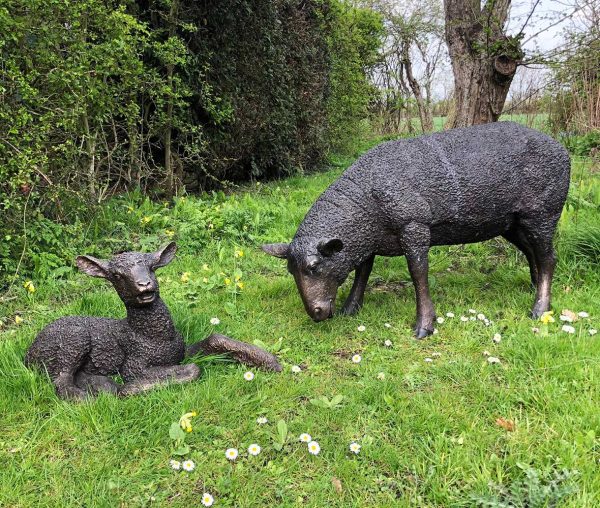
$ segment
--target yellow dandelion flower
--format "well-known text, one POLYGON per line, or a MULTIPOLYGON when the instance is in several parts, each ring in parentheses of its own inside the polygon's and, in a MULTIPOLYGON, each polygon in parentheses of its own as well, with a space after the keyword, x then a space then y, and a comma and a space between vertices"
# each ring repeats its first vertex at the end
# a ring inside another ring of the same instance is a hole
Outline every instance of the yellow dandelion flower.
POLYGON ((224 279, 224 283, 227 287, 228 286, 231 284, 231 279, 227 278, 224 279))
POLYGON ((236 284, 239 289, 243 289, 244 287, 244 283, 242 282, 237 282, 237 284, 236 284))
POLYGON ((23 284, 23 286, 29 293, 33 293, 37 290, 36 289, 32 281, 30 279, 23 284))
POLYGON ((18 315, 16 315, 14 319, 15 324, 17 324, 17 325, 22 323, 23 322, 23 318, 22 318, 18 315))
POLYGON ((552 311, 545 311, 540 318, 540 321, 544 324, 552 323, 556 321, 555 320, 552 316, 554 312, 552 311))
POLYGON ((181 282, 185 283, 189 282, 190 272, 184 272, 181 276, 181 282))
POLYGON ((150 216, 145 216, 140 220, 141 224, 147 224, 152 221, 152 217, 150 216))
POLYGON ((192 432, 191 418, 192 418, 198 415, 197 414, 194 410, 194 412, 189 412, 182 415, 179 421, 179 423, 182 429, 187 432, 192 432))
POLYGON ((239 249, 240 250, 235 250, 235 252, 234 254, 236 258, 239 257, 243 257, 244 255, 244 254, 243 250, 239 249))
POLYGON ((235 275, 234 278, 235 281, 237 282, 241 280, 241 276, 239 275, 235 275))
POLYGON ((175 232, 172 230, 167 229, 165 230, 165 234, 168 238, 172 238, 174 236, 175 232))

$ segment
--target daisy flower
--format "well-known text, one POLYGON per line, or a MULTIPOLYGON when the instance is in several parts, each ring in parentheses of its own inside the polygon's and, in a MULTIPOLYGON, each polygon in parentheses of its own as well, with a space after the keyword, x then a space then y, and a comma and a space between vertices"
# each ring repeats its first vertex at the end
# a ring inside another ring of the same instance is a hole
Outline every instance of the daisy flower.
POLYGON ((589 329, 589 331, 588 332, 590 336, 592 336, 596 334, 597 332, 597 330, 595 329, 589 329))
POLYGON ((589 316, 590 315, 586 312, 584 311, 580 311, 582 312, 578 312, 578 316, 582 318, 588 318, 589 316))
POLYGON ((191 460, 187 460, 182 463, 182 467, 185 471, 190 472, 192 472, 195 468, 195 463, 191 460))
POLYGON ((360 363, 362 359, 361 355, 355 354, 356 355, 352 356, 352 362, 356 364, 360 363))
POLYGON ((247 381, 251 381, 253 380, 255 376, 253 372, 249 371, 244 373, 244 379, 247 381))
POLYGON ((169 463, 171 468, 175 470, 180 470, 181 466, 181 464, 179 461, 175 460, 170 460, 170 462, 169 463))
POLYGON ((531 329, 533 333, 539 333, 540 331, 541 330, 537 327, 532 327, 531 329))
POLYGON ((427 363, 429 363, 433 362, 433 359, 429 357, 427 357, 423 360, 427 363))
POLYGON ((501 363, 499 358, 491 356, 488 356, 487 361, 491 364, 499 364, 501 363))
POLYGON ((357 454, 360 452, 361 446, 361 445, 355 442, 352 442, 349 446, 349 448, 352 453, 357 454))
POLYGON ((460 319, 462 322, 466 322, 469 321, 469 318, 465 316, 461 316, 460 319))
POLYGON ((359 325, 357 328, 358 331, 362 332, 366 330, 366 327, 363 325, 359 325))
POLYGON ((308 443, 312 441, 312 437, 307 433, 302 433, 299 437, 299 441, 303 442, 308 443))
POLYGON ((443 317, 441 317, 441 316, 437 318, 437 323, 441 324, 445 322, 443 321, 445 321, 443 317))
POLYGON ((478 320, 483 321, 487 318, 486 317, 484 314, 480 313, 478 314, 476 315, 478 316, 476 316, 478 320))
POLYGON ((455 314, 451 312, 447 312, 446 315, 448 318, 452 318, 455 317, 455 314))
POLYGON ((384 341, 384 345, 387 347, 392 347, 393 344, 391 340, 388 339, 384 341))
POLYGON ((300 373, 302 370, 300 366, 296 365, 295 365, 291 367, 291 372, 295 374, 300 373))
POLYGON ((389 323, 384 323, 384 325, 386 328, 390 328, 393 326, 389 323))
POLYGON ((476 321, 476 317, 474 316, 470 316, 469 319, 469 321, 476 321))
POLYGON ((482 354, 484 354, 482 355, 488 357, 492 354, 489 351, 485 350, 484 350, 482 354))
POLYGON ((208 507, 212 506, 214 502, 214 498, 213 497, 211 494, 205 492, 202 496, 201 502, 204 506, 208 507))
POLYGON ((433 335, 438 334, 438 329, 436 328, 434 328, 433 333, 433 335))
POLYGON ((308 444, 308 452, 314 455, 318 455, 320 451, 320 445, 315 441, 310 441, 308 444))
POLYGON ((477 311, 474 309, 468 309, 468 312, 472 314, 477 314, 477 311))
POLYGON ((230 448, 226 450, 225 455, 227 459, 231 461, 235 461, 237 458, 239 454, 238 450, 234 448, 230 448))
POLYGON ((267 423, 268 423, 268 419, 266 417, 262 416, 260 417, 258 417, 256 421, 258 425, 263 425, 267 423))
POLYGON ((431 356, 434 357, 441 357, 441 353, 439 352, 433 352, 431 356))
POLYGON ((385 373, 383 372, 379 372, 377 375, 377 379, 380 380, 385 380, 385 373))
POLYGON ((499 343, 501 342, 501 335, 499 333, 497 333, 495 334, 494 335, 492 339, 494 341, 492 342, 499 343))
POLYGON ((562 314, 559 317, 560 320, 565 322, 569 322, 569 323, 573 322, 573 318, 571 316, 562 314))
POLYGON ((563 325, 561 330, 567 333, 571 333, 571 334, 575 333, 575 329, 573 326, 567 325, 563 325))
POLYGON ((215 326, 220 324, 220 319, 218 317, 214 317, 210 319, 210 324, 215 326))
POLYGON ((248 448, 248 453, 253 456, 255 456, 259 455, 261 451, 261 447, 258 444, 254 443, 255 444, 251 444, 248 448))

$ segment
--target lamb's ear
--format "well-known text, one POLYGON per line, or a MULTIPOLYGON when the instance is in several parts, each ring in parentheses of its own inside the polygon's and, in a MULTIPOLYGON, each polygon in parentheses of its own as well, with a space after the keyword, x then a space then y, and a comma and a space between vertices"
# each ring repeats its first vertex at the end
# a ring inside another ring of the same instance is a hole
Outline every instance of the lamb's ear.
POLYGON ((171 262, 175 257, 177 247, 175 242, 171 242, 161 249, 152 254, 153 259, 153 263, 152 268, 154 269, 165 266, 171 262))
POLYGON ((335 253, 340 252, 343 248, 343 242, 339 239, 329 239, 325 240, 321 240, 317 246, 317 249, 320 254, 326 257, 330 257, 335 253))
POLYGON ((108 266, 107 262, 98 259, 91 256, 82 255, 76 258, 76 263, 80 271, 86 274, 94 277, 107 278, 108 276, 108 266))
POLYGON ((286 243, 275 243, 273 244, 266 244, 262 245, 262 250, 266 253, 272 256, 285 259, 289 256, 290 245, 286 243))

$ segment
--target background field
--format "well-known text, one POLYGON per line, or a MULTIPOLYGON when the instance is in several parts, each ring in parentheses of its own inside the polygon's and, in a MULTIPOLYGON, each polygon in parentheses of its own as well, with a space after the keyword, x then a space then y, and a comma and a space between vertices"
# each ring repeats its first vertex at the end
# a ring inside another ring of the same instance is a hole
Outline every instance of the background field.
MULTIPOLYGON (((37 332, 47 323, 66 314, 122 316, 124 311, 114 291, 102 282, 75 273, 39 284, 35 293, 13 288, 17 298, 4 305, 0 342, 0 465, 0 506, 198 506, 203 491, 213 493, 216 506, 408 506, 431 507, 486 506, 547 506, 594 507, 600 505, 599 335, 591 336, 588 330, 600 327, 600 292, 598 216, 600 182, 588 159, 575 160, 571 193, 557 239, 559 257, 554 286, 554 310, 587 311, 591 317, 574 322, 575 334, 564 333, 559 322, 549 325, 549 336, 534 335, 528 314, 533 299, 524 258, 504 241, 434 249, 431 256, 431 284, 438 315, 456 314, 438 326, 439 333, 421 342, 410 337, 415 308, 413 293, 404 259, 377 259, 362 312, 356 317, 339 317, 317 325, 308 319, 284 262, 260 253, 261 242, 289 240, 313 200, 351 161, 339 160, 324 174, 254 186, 238 194, 176 199, 174 205, 153 204, 136 196, 112 201, 97 224, 113 224, 113 230, 95 232, 154 249, 172 234, 182 247, 177 260, 160 271, 162 294, 187 342, 199 340, 215 330, 249 342, 259 339, 272 348, 283 337, 278 355, 286 365, 283 374, 257 373, 253 383, 243 380, 244 367, 216 360, 201 363, 204 376, 193 384, 159 389, 143 396, 121 400, 107 395, 79 405, 58 401, 45 375, 25 370, 21 358, 37 332), (187 440, 197 469, 189 474, 170 470, 173 446, 168 429, 185 411, 198 412, 187 440), (281 452, 273 447, 276 422, 282 418, 291 433, 281 452), (296 437, 306 431, 321 444, 321 454, 312 457, 296 437), (319 407, 311 399, 343 395, 338 408, 319 407), (494 324, 458 320, 471 309, 486 315, 494 324), (237 294, 223 284, 239 270, 244 286, 237 294), (232 465, 223 456, 226 448, 239 447, 241 457, 232 465), (259 457, 248 457, 245 449, 253 442, 264 448, 259 457), (515 421, 512 433, 495 423, 499 417, 515 421), (353 440, 363 445, 360 454, 352 455, 347 447, 353 440), (500 359, 500 365, 487 364, 484 349, 500 359), (269 418, 267 426, 256 425, 259 415, 269 418), (291 374, 290 365, 302 365, 301 374, 291 374), (361 364, 352 364, 351 355, 362 354, 361 364), (222 323, 215 327, 208 321, 217 315, 222 323), (499 345, 491 341, 496 332, 503 336, 499 345), (139 224, 148 216, 152 231, 139 224), (189 272, 189 282, 181 282, 182 273, 189 272), (243 257, 234 257, 235 249, 243 249, 243 257), (16 314, 25 321, 14 324, 16 314)), ((337 302, 349 291, 345 283, 337 302)))

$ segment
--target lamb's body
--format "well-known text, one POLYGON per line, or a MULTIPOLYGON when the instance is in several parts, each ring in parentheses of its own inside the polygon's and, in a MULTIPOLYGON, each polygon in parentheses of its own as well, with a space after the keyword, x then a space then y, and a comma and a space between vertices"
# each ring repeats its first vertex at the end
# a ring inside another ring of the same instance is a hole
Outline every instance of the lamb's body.
POLYGON ((273 244, 264 247, 267 252, 288 259, 288 268, 294 275, 308 313, 317 321, 332 316, 336 289, 352 270, 357 270, 354 285, 342 311, 354 314, 360 307, 375 255, 406 256, 417 294, 417 335, 421 337, 432 332, 435 315, 427 287, 427 253, 431 246, 478 242, 502 235, 520 249, 528 259, 532 279, 538 290, 532 315, 538 316, 550 306, 550 285, 555 262, 552 239, 569 187, 570 163, 568 153, 558 142, 539 132, 511 122, 500 122, 383 143, 361 157, 317 199, 300 226, 291 244, 273 244))
POLYGON ((133 252, 121 253, 106 261, 87 256, 79 256, 76 261, 80 269, 88 275, 105 278, 111 282, 126 307, 127 317, 121 320, 96 317, 73 316, 61 318, 46 326, 38 335, 26 354, 25 363, 29 366, 39 366, 47 371, 60 397, 78 399, 101 392, 130 395, 145 391, 159 384, 170 382, 185 383, 196 379, 201 372, 194 363, 180 365, 184 357, 199 354, 228 354, 238 361, 270 370, 281 371, 281 367, 275 356, 255 346, 234 340, 216 333, 186 349, 182 336, 176 331, 168 309, 160 297, 158 283, 154 271, 172 261, 177 247, 173 242, 157 252, 146 254, 133 252), (117 384, 110 376, 120 375, 125 384, 117 384))
POLYGON ((93 317, 70 316, 61 318, 45 327, 38 335, 27 353, 25 360, 27 364, 35 363, 37 359, 44 358, 43 364, 52 379, 67 371, 104 376, 120 375, 126 383, 140 377, 148 367, 171 366, 181 363, 185 355, 185 347, 184 340, 174 327, 168 310, 161 299, 157 298, 149 307, 129 308, 127 318, 123 320, 93 317))

